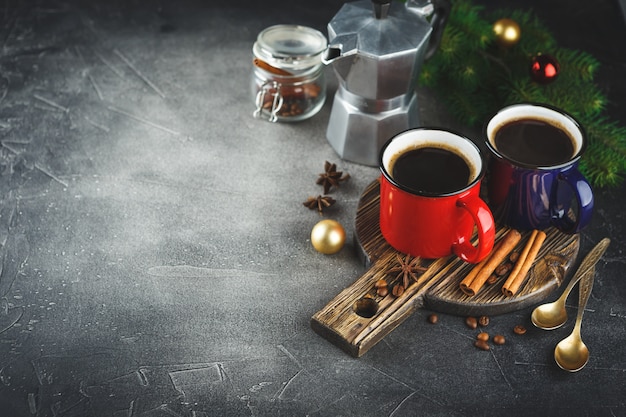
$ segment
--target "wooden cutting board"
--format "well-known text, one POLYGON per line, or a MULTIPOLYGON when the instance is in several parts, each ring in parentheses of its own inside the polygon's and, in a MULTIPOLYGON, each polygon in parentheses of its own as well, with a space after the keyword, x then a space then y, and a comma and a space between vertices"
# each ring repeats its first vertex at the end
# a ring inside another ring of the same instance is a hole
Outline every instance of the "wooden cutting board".
MULTIPOLYGON (((568 270, 577 257, 579 246, 579 235, 566 235, 553 228, 546 230, 547 237, 536 260, 519 290, 514 296, 506 297, 501 290, 505 277, 490 285, 486 284, 476 295, 469 297, 459 289, 460 282, 473 267, 454 256, 430 260, 421 260, 421 264, 426 270, 417 274, 401 296, 397 297, 390 293, 384 296, 378 295, 374 284, 380 279, 386 279, 389 289, 404 279, 397 273, 397 268, 405 256, 391 247, 382 236, 379 225, 379 182, 375 181, 366 188, 361 196, 357 209, 354 240, 367 271, 341 292, 322 309, 312 316, 311 325, 316 332, 356 357, 360 357, 419 308, 424 307, 444 313, 465 316, 496 315, 518 310, 541 301, 562 284, 568 270)), ((522 238, 516 250, 521 251, 531 232, 522 232, 522 238)), ((509 228, 498 226, 496 233, 496 242, 507 232, 509 228)))

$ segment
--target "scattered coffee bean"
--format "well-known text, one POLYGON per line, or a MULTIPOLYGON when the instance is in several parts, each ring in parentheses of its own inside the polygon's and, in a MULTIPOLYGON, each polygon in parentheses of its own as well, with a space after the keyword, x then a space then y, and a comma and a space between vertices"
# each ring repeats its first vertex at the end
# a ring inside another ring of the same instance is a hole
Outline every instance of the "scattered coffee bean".
POLYGON ((477 319, 474 317, 470 317, 467 317, 465 321, 466 325, 471 329, 476 329, 477 327, 477 319))
POLYGON ((432 324, 436 324, 438 321, 438 316, 435 314, 430 314, 428 317, 428 322, 432 324))
POLYGON ((492 285, 497 282, 497 280, 500 278, 495 274, 491 274, 487 280, 488 281, 486 281, 488 285, 492 285))
POLYGON ((498 345, 503 345, 505 342, 506 341, 504 336, 499 334, 493 337, 493 343, 497 344, 498 345))
POLYGON ((480 340, 476 340, 474 344, 477 348, 482 350, 487 351, 490 349, 489 345, 486 341, 480 340))
POLYGON ((489 334, 485 332, 482 332, 477 335, 477 340, 479 340, 487 342, 489 339, 489 334))
POLYGON ((375 288, 379 288, 386 287, 388 286, 387 281, 383 279, 378 279, 374 285, 375 288))
POLYGON ((384 297, 389 293, 387 285, 382 287, 378 287, 376 291, 379 296, 384 297))
POLYGON ((490 320, 488 316, 480 316, 478 320, 478 324, 483 327, 487 326, 489 324, 490 320))
POLYGON ((503 276, 509 272, 508 264, 506 263, 500 265, 495 269, 494 273, 498 276, 503 276))
POLYGON ((511 253, 509 257, 510 262, 515 263, 516 263, 519 258, 519 252, 514 251, 514 252, 511 253))
POLYGON ((524 326, 520 325, 516 325, 513 330, 514 333, 520 335, 525 334, 527 330, 526 329, 524 326))
POLYGON ((399 297, 404 293, 405 289, 403 285, 401 284, 397 284, 393 287, 392 292, 392 293, 395 297, 399 297))

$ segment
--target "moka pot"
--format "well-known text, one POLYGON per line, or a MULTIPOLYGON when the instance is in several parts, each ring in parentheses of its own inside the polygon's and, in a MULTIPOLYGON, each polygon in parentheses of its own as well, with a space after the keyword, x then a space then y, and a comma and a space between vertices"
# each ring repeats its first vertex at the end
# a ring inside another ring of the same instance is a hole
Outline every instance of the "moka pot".
POLYGON ((374 0, 362 0, 345 4, 328 24, 329 46, 322 56, 323 64, 331 64, 338 79, 338 88, 335 94, 327 131, 327 140, 342 159, 370 166, 378 166, 379 152, 385 142, 397 133, 420 125, 416 90, 416 84, 423 61, 436 52, 450 9, 449 0, 440 0, 433 3, 429 0, 409 0, 405 5, 397 2, 374 0))

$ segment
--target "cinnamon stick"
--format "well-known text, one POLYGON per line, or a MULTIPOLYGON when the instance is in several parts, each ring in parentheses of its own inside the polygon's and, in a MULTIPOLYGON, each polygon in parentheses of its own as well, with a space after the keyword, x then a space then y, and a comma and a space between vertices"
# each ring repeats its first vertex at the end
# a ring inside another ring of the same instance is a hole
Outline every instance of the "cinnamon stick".
POLYGON ((293 74, 279 68, 277 68, 257 58, 254 58, 253 61, 254 65, 259 67, 273 74, 279 75, 282 76, 289 76, 293 74))
POLYGON ((503 286, 503 288, 507 287, 507 283, 510 284, 513 280, 520 272, 526 260, 539 231, 535 229, 532 231, 530 236, 527 242, 515 263, 515 264, 503 286))
POLYGON ((542 231, 534 230, 533 231, 522 253, 518 259, 514 267, 509 276, 503 285, 502 290, 503 294, 509 297, 514 295, 518 291, 528 272, 533 264, 546 237, 546 233, 542 231))
POLYGON ((471 270, 460 283, 460 287, 463 292, 468 295, 474 295, 469 287, 479 272, 484 266, 488 261, 492 253, 497 250, 502 241, 500 241, 493 248, 491 253, 480 262, 474 266, 471 270))
POLYGON ((494 248, 491 253, 487 258, 486 262, 482 262, 475 266, 468 276, 472 276, 471 282, 463 281, 460 286, 462 291, 467 295, 472 296, 477 293, 497 267, 508 255, 515 247, 521 238, 520 232, 514 229, 510 229, 506 234, 494 248))

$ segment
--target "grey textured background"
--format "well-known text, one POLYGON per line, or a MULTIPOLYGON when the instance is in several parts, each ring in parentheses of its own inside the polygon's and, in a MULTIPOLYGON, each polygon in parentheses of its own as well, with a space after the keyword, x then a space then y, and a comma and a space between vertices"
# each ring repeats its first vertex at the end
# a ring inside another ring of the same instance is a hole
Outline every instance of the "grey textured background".
MULTIPOLYGON (((272 124, 252 118, 253 105, 249 90, 252 44, 259 30, 277 23, 300 23, 324 31, 341 2, 235 1, 226 2, 6 1, 0 8, 0 144, 0 238, 2 258, 0 281, 0 417, 54 416, 382 416, 525 415, 626 416, 625 355, 626 285, 623 277, 625 188, 598 191, 594 223, 581 235, 581 253, 607 235, 614 241, 597 269, 597 280, 583 323, 583 335, 592 353, 586 369, 573 375, 559 370, 552 359, 553 346, 570 332, 573 320, 562 329, 547 333, 531 327, 528 309, 493 318, 488 331, 507 335, 508 343, 485 353, 472 347, 475 333, 464 327, 463 318, 441 314, 438 326, 426 323, 427 310, 420 310, 362 358, 353 359, 310 330, 309 317, 364 272, 350 240, 341 252, 330 257, 314 251, 308 234, 320 217, 301 203, 323 191, 314 182, 328 159, 353 177, 331 195, 338 201, 324 216, 342 222, 351 238, 357 201, 363 189, 378 177, 378 170, 339 160, 324 138, 331 99, 314 119, 295 124, 272 124), (522 338, 510 333, 516 323, 530 328, 522 338)), ((624 122, 626 30, 616 2, 603 1, 593 4, 533 2, 564 43, 593 51, 603 63, 599 83, 611 97, 610 113, 624 122)), ((456 127, 432 94, 419 91, 423 123, 456 127)), ((336 85, 332 71, 328 71, 330 99, 336 85)), ((575 314, 575 292, 567 307, 571 317, 575 314)))

